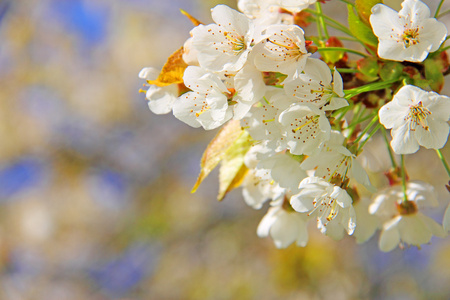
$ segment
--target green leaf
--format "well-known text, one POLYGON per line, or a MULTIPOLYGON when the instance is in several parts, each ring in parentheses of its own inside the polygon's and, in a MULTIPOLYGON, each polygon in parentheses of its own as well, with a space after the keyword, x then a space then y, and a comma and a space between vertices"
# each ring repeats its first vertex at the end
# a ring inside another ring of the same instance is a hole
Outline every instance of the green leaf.
MULTIPOLYGON (((326 51, 321 53, 321 55, 323 59, 326 63, 329 63, 334 64, 340 60, 345 57, 345 51, 326 51)), ((344 47, 343 43, 336 37, 332 36, 326 41, 325 46, 328 47, 344 47)))
POLYGON ((400 78, 402 76, 404 67, 401 63, 392 61, 389 61, 384 63, 380 70, 380 75, 381 79, 385 81, 396 80, 400 78))
POLYGON ((250 148, 252 144, 251 139, 248 133, 244 131, 241 135, 235 142, 227 151, 225 156, 221 162, 221 165, 219 173, 219 191, 217 199, 220 201, 224 198, 227 193, 233 189, 240 186, 247 173, 248 170, 244 163, 244 159, 245 155, 250 148))
POLYGON ((378 39, 373 33, 371 27, 365 24, 355 12, 352 6, 348 5, 348 18, 349 28, 353 35, 360 40, 365 43, 372 46, 376 47, 378 43, 378 39))
POLYGON ((371 14, 371 10, 374 5, 379 3, 383 3, 383 1, 381 0, 356 0, 355 4, 356 8, 361 20, 366 24, 370 26, 370 24, 369 19, 371 14))
POLYGON ((364 58, 357 61, 357 67, 360 72, 366 77, 366 81, 372 81, 377 79, 378 77, 379 69, 380 69, 377 58, 373 57, 366 57, 368 58, 364 58))
POLYGON ((242 129, 238 120, 232 120, 223 127, 209 144, 203 154, 201 161, 201 170, 196 182, 194 186, 191 191, 191 194, 195 192, 201 183, 217 165, 225 156, 230 147, 232 147, 238 138, 242 135, 244 131, 242 129))
POLYGON ((433 59, 427 59, 424 61, 425 73, 425 77, 428 82, 431 89, 436 92, 439 93, 442 89, 444 85, 444 80, 445 82, 444 76, 442 73, 442 68, 441 64, 437 61, 433 59))

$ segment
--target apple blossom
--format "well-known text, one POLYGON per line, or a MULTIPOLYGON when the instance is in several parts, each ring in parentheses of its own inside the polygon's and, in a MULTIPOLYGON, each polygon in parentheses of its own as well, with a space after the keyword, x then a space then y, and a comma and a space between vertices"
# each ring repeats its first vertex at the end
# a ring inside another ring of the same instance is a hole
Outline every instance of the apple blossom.
POLYGON ((300 104, 294 104, 282 112, 279 117, 279 121, 282 126, 282 132, 285 137, 288 148, 292 154, 301 155, 305 154, 310 155, 318 151, 325 141, 329 140, 330 134, 330 124, 323 111, 322 111, 315 106, 310 104, 298 105, 300 104))
POLYGON ((307 57, 311 55, 306 50, 305 44, 304 31, 299 27, 295 25, 287 25, 281 24, 279 25, 273 25, 268 27, 265 32, 266 38, 255 46, 254 47, 252 55, 254 59, 255 66, 261 71, 266 71, 279 72, 291 76, 295 76, 301 72, 305 66, 307 57))
POLYGON ((324 110, 335 110, 348 105, 347 100, 343 98, 344 94, 343 89, 343 83, 342 78, 337 70, 334 70, 334 74, 332 79, 330 70, 327 64, 319 59, 311 58, 307 58, 303 73, 292 79, 284 82, 284 89, 287 95, 293 97, 297 103, 310 103, 324 110))
POLYGON ((415 181, 407 182, 405 197, 402 186, 398 185, 389 187, 377 193, 374 197, 373 202, 369 207, 369 212, 377 216, 384 221, 379 241, 379 246, 380 250, 387 252, 391 251, 403 242, 412 245, 419 246, 429 242, 432 236, 445 237, 444 228, 431 218, 423 214, 419 209, 421 207, 430 207, 437 206, 437 200, 432 186, 423 182, 415 181))
POLYGON ((284 210, 282 206, 278 206, 276 207, 271 207, 261 221, 257 229, 257 235, 260 237, 266 237, 270 235, 274 241, 276 248, 285 248, 294 242, 299 246, 306 246, 308 239, 308 234, 306 226, 306 220, 305 216, 296 212, 289 212, 284 210))
POLYGON ((344 140, 344 136, 338 131, 332 131, 330 135, 330 139, 324 143, 323 147, 318 151, 304 160, 301 165, 304 170, 314 170, 314 175, 328 181, 336 180, 344 181, 348 179, 354 179, 365 186, 369 190, 373 192, 374 189, 370 182, 368 175, 362 167, 356 160, 356 156, 343 146, 344 140))
POLYGON ((449 126, 447 122, 450 118, 450 98, 433 92, 427 92, 417 87, 410 85, 405 85, 394 95, 393 100, 380 108, 379 113, 380 123, 384 125, 387 129, 391 129, 392 140, 391 145, 394 151, 398 154, 407 154, 416 152, 421 145, 427 148, 439 149, 443 147, 447 141, 449 133, 449 126))
POLYGON ((326 181, 317 177, 308 177, 301 181, 299 186, 300 192, 291 197, 290 202, 293 209, 299 212, 308 213, 308 216, 314 216, 317 220, 317 226, 322 233, 329 235, 336 239, 342 238, 342 233, 340 229, 345 229, 349 235, 353 234, 356 226, 355 210, 352 205, 352 199, 345 190, 326 181), (330 232, 327 228, 331 228, 330 232))
POLYGON ((445 40, 447 33, 445 25, 434 18, 430 18, 430 10, 424 3, 419 0, 405 0, 402 4, 402 8, 398 13, 394 10, 383 4, 377 4, 373 6, 370 21, 374 34, 379 38, 378 51, 379 57, 390 60, 401 61, 422 62, 427 57, 428 53, 436 51, 445 40))
MULTIPOLYGON (((149 87, 146 92, 146 98, 149 102, 148 101, 148 105, 151 111, 156 114, 166 114, 172 111, 172 108, 175 102, 177 101, 178 89, 177 85, 173 84, 163 87, 159 87, 155 85, 148 85, 149 87)), ((151 80, 156 80, 159 74, 158 70, 154 68, 144 68, 139 72, 139 77, 148 81, 151 80)))
POLYGON ((213 71, 228 71, 235 72, 241 69, 247 60, 248 55, 250 51, 254 32, 254 26, 251 20, 243 14, 224 5, 217 5, 212 11, 212 17, 216 24, 204 25, 199 25, 191 31, 192 39, 192 44, 198 53, 198 61, 201 67, 213 71))

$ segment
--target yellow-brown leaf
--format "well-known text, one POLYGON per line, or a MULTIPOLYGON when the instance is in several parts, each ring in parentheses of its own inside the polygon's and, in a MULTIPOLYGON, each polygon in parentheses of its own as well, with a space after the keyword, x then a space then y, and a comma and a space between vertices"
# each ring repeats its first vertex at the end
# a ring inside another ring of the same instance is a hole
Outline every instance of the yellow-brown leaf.
POLYGON ((221 162, 221 165, 219 175, 219 191, 217 199, 220 201, 224 198, 227 193, 233 189, 240 186, 248 170, 244 163, 244 159, 245 155, 248 151, 252 145, 250 136, 247 132, 243 132, 240 136, 227 151, 225 156, 221 162))
POLYGON ((201 161, 201 170, 196 182, 190 193, 194 193, 202 182, 217 165, 225 156, 228 150, 242 134, 244 132, 240 126, 240 122, 236 120, 232 120, 223 127, 209 144, 203 154, 201 161))
POLYGON ((181 48, 176 51, 170 56, 165 64, 162 69, 161 72, 156 80, 148 81, 148 83, 161 87, 173 84, 183 83, 183 76, 184 72, 188 65, 183 61, 182 55, 184 50, 182 46, 181 48))
POLYGON ((199 26, 197 25, 204 24, 198 20, 191 15, 187 12, 181 9, 180 8, 180 12, 184 15, 192 22, 194 26, 199 26))

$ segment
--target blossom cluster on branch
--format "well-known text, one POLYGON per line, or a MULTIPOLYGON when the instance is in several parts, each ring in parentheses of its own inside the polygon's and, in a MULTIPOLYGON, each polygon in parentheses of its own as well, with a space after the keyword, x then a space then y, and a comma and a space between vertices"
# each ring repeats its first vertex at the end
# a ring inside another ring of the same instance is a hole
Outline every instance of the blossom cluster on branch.
POLYGON ((440 150, 446 144, 449 134, 450 98, 439 94, 450 67, 446 51, 447 29, 438 19, 442 0, 433 18, 428 7, 419 0, 405 0, 398 12, 376 0, 341 1, 348 11, 348 27, 323 13, 322 7, 327 1, 303 0, 238 0, 239 12, 225 5, 218 5, 211 10, 214 23, 205 25, 187 13, 183 12, 195 25, 183 47, 173 54, 162 69, 144 68, 138 76, 147 81, 145 93, 151 111, 157 114, 173 113, 175 117, 193 127, 202 127, 207 130, 222 127, 203 155, 200 174, 193 192, 213 168, 220 163, 219 182, 219 201, 233 188, 242 187, 244 202, 256 209, 261 209, 267 201, 269 209, 257 228, 258 237, 270 236, 277 247, 284 248, 293 243, 306 247, 308 240, 307 224, 315 221, 321 233, 337 240, 352 234, 358 243, 366 242, 376 231, 380 230, 379 246, 382 251, 390 251, 403 244, 419 246, 429 242, 432 236, 445 237, 450 227, 450 208, 445 214, 442 225, 424 214, 423 208, 438 206, 433 186, 427 183, 408 179, 403 155, 417 152, 420 146, 435 150, 450 178, 450 169, 440 150), (392 168, 386 172, 390 184, 385 187, 373 187, 366 171, 367 167, 359 162, 364 147, 376 134, 384 137, 392 168), (304 31, 313 21, 318 28, 314 35, 306 35, 304 31), (359 49, 345 48, 347 42, 359 45, 359 49), (343 36, 330 36, 330 27, 343 36), (387 136, 386 129, 390 129, 391 141, 387 136), (399 163, 394 153, 400 155, 399 163))

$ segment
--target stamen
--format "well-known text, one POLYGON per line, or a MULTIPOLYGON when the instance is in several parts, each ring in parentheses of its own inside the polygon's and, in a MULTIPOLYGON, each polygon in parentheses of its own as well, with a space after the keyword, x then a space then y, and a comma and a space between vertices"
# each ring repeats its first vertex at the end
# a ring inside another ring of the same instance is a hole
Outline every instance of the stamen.
POLYGON ((411 29, 406 29, 403 33, 402 38, 405 48, 409 48, 410 46, 415 45, 419 43, 419 28, 409 28, 411 29))
MULTIPOLYGON (((311 118, 307 121, 309 122, 306 122, 298 127, 294 129, 292 129, 293 134, 294 133, 308 125, 312 123, 316 124, 319 117, 320 116, 315 116, 311 118)), ((307 117, 306 117, 307 119, 309 118, 307 117)))
POLYGON ((429 126, 427 124, 427 119, 426 121, 427 116, 431 114, 431 113, 427 108, 423 106, 422 102, 421 101, 415 106, 410 106, 410 110, 408 115, 406 116, 406 120, 410 120, 409 127, 411 131, 415 131, 415 129, 418 125, 422 126, 423 129, 428 130, 429 130, 429 126))
POLYGON ((210 109, 209 105, 208 107, 206 107, 199 112, 194 114, 197 116, 195 117, 198 117, 205 112, 210 109))

